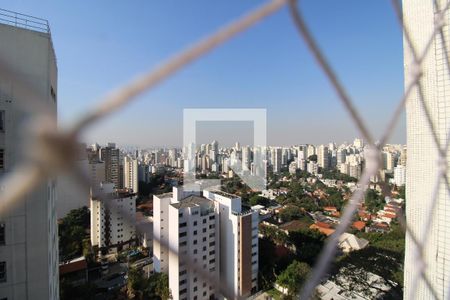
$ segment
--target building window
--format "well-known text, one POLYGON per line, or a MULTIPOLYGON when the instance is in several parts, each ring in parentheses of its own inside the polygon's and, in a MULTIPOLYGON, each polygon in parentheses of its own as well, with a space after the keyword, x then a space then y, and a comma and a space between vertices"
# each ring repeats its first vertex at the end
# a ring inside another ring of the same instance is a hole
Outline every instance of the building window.
POLYGON ((204 233, 206 233, 206 228, 203 228, 202 231, 204 233))
POLYGON ((0 245, 4 245, 5 243, 5 223, 0 223, 0 245))
POLYGON ((215 219, 215 215, 211 215, 213 216, 209 216, 210 221, 211 220, 215 219))
POLYGON ((193 254, 197 254, 197 249, 194 249, 193 254))
POLYGON ((194 240, 193 243, 195 245, 197 245, 197 240, 194 240))
POLYGON ((197 221, 194 221, 193 224, 193 226, 197 226, 197 221))
POLYGON ((0 131, 3 132, 5 131, 5 112, 4 110, 0 110, 0 131))
POLYGON ((193 289, 194 292, 198 291, 197 290, 197 286, 194 286, 193 289))
POLYGON ((182 227, 186 227, 187 223, 185 222, 181 223, 180 223, 179 227, 182 228, 182 227))
POLYGON ((51 86, 50 93, 52 98, 55 103, 56 101, 56 93, 53 87, 54 86, 51 86))
POLYGON ((203 219, 203 224, 206 224, 206 219, 203 219))
POLYGON ((7 278, 6 269, 6 262, 4 261, 2 262, 0 262, 0 282, 6 282, 7 278))
POLYGON ((0 171, 3 171, 4 169, 4 149, 0 149, 0 171))
POLYGON ((194 230, 193 233, 193 235, 197 235, 197 230, 194 230))
POLYGON ((181 290, 180 291, 180 295, 185 294, 187 291, 186 287, 185 289, 181 290))
POLYGON ((185 237, 187 234, 187 232, 183 232, 179 233, 179 235, 180 239, 181 237, 185 237))

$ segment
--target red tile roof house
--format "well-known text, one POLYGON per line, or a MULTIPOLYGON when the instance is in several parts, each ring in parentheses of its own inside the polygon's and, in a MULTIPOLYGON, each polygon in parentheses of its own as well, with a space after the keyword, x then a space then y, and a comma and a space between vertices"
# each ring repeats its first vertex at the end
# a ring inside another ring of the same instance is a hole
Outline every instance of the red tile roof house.
POLYGON ((324 211, 329 213, 333 213, 338 211, 336 207, 332 206, 325 206, 323 209, 324 211))
POLYGON ((357 221, 353 223, 352 226, 354 228, 360 231, 361 231, 365 228, 366 224, 365 222, 361 221, 357 221))

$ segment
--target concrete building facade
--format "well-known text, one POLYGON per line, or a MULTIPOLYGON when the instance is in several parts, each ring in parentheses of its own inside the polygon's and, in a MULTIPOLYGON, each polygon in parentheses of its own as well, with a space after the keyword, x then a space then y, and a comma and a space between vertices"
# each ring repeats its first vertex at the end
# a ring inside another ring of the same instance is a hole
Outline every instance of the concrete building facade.
MULTIPOLYGON (((49 179, 29 193, 13 207, 4 208, 0 216, 0 299, 59 299, 58 244, 55 203, 57 195, 57 180, 49 179)), ((56 127, 57 97, 57 64, 47 20, 36 19, 43 24, 42 30, 21 28, 17 26, 0 24, 0 59, 15 73, 10 77, 0 75, 0 171, 1 175, 10 173, 24 158, 22 149, 23 123, 35 114, 34 107, 44 107, 49 115, 54 119, 56 127), (33 93, 28 92, 31 85, 33 93)), ((21 16, 25 20, 33 17, 21 16)), ((1 186, 1 190, 9 188, 6 186, 1 186)), ((2 17, 2 24, 7 17, 2 17)))
MULTIPOLYGON (((437 195, 437 201, 430 227, 425 224, 434 188, 439 171, 442 166, 450 165, 450 148, 446 154, 446 161, 439 162, 438 149, 435 143, 433 135, 435 134, 439 143, 444 146, 447 141, 450 122, 450 76, 445 61, 449 53, 445 53, 438 33, 432 41, 431 47, 421 64, 423 93, 425 103, 429 110, 429 116, 433 122, 434 132, 428 124, 426 114, 424 113, 418 88, 413 89, 406 103, 407 131, 407 143, 406 178, 406 219, 412 231, 420 240, 425 237, 427 241, 423 248, 423 257, 425 261, 425 272, 439 299, 448 299, 450 295, 449 285, 450 281, 450 228, 448 224, 450 217, 450 198, 446 184, 442 179, 437 195)), ((403 0, 403 19, 418 53, 423 53, 429 39, 432 35, 436 25, 440 23, 439 19, 440 13, 432 1, 414 0, 403 0)), ((414 250, 414 244, 409 235, 406 235, 406 243, 404 283, 405 299, 410 299, 413 295, 417 299, 430 299, 435 297, 421 278, 417 282, 413 280, 420 265, 414 250)), ((418 69, 413 60, 412 52, 404 38, 404 61, 405 87, 408 87, 418 69)), ((450 19, 448 10, 443 16, 444 25, 443 30, 447 44, 450 39, 448 24, 450 19)), ((439 0, 435 2, 442 8, 447 5, 447 1, 439 0)), ((447 166, 446 173, 450 177, 450 170, 447 166)))
POLYGON ((250 210, 243 210, 240 198, 220 191, 187 192, 179 188, 174 188, 174 192, 160 196, 154 196, 154 267, 156 272, 165 272, 169 274, 169 286, 171 290, 173 299, 213 299, 224 296, 228 298, 238 295, 246 297, 253 293, 257 290, 258 259, 258 212, 250 210))

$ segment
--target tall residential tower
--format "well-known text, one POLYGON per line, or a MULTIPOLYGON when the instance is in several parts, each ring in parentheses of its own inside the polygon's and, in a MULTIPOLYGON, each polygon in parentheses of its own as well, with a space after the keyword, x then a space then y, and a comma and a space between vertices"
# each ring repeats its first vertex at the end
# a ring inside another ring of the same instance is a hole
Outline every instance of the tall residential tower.
MULTIPOLYGON (((446 185, 442 180, 438 193, 436 206, 433 211, 432 223, 430 227, 426 226, 425 221, 429 212, 428 208, 432 199, 433 190, 440 168, 449 165, 450 152, 447 152, 446 162, 439 162, 438 150, 433 139, 433 132, 429 125, 420 101, 419 91, 415 88, 410 95, 406 106, 407 124, 407 152, 408 158, 406 162, 406 213, 407 221, 412 230, 420 240, 424 237, 428 240, 424 245, 425 271, 439 299, 449 299, 450 263, 450 199, 446 185)), ((441 145, 446 144, 450 123, 450 70, 446 69, 445 56, 450 54, 445 52, 438 33, 432 41, 431 47, 422 64, 422 75, 421 79, 425 103, 429 110, 438 140, 441 145)), ((405 25, 408 30, 417 53, 422 54, 430 37, 433 33, 435 25, 439 23, 438 17, 440 13, 431 0, 403 0, 403 14, 405 25)), ((415 299, 430 299, 434 298, 421 277, 417 283, 413 281, 414 275, 418 270, 419 266, 415 254, 413 241, 406 234, 405 281, 405 299, 410 299, 412 290, 416 289, 415 299)), ((417 71, 413 61, 413 56, 405 38, 404 40, 404 58, 405 88, 409 85, 417 71)), ((445 23, 443 30, 447 44, 446 49, 450 49, 450 38, 448 25, 450 18, 448 11, 443 18, 445 23)), ((447 4, 448 0, 437 0, 441 8, 447 4)), ((450 175, 447 168, 447 176, 450 175)))
MULTIPOLYGON (((11 25, 0 24, 0 61, 8 65, 11 76, 0 75, 0 173, 9 174, 23 159, 23 142, 20 138, 23 134, 23 121, 33 116, 36 107, 44 108, 56 122, 57 102, 57 64, 47 21, 18 14, 11 17, 11 25), (34 24, 33 28, 25 24, 34 24)), ((0 299, 59 299, 58 250, 55 204, 56 198, 56 180, 49 179, 28 194, 13 207, 4 207, 0 216, 0 299)), ((2 11, 2 23, 8 21, 10 12, 2 11)), ((1 190, 10 188, 7 186, 0 186, 1 190)))

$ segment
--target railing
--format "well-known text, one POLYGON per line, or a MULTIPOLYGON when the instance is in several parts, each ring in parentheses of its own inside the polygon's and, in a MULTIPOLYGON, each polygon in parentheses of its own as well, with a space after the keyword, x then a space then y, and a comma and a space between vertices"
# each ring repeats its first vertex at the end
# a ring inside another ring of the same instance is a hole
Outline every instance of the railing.
MULTIPOLYGON (((1 192, 1 203, 0 212, 19 201, 48 177, 70 169, 76 178, 83 184, 89 186, 89 182, 81 174, 70 162, 74 161, 73 150, 78 146, 76 138, 86 131, 91 124, 104 118, 127 105, 139 95, 150 90, 189 64, 283 7, 289 6, 293 23, 318 64, 333 87, 341 103, 365 140, 369 145, 366 167, 352 196, 344 210, 334 235, 327 242, 310 277, 302 288, 301 299, 308 299, 314 292, 316 286, 321 282, 336 254, 339 236, 346 231, 358 206, 364 198, 364 194, 372 176, 377 174, 380 164, 380 154, 383 146, 390 136, 404 109, 405 104, 412 93, 422 89, 422 64, 426 55, 431 51, 436 36, 440 36, 440 42, 445 50, 445 62, 449 73, 449 62, 447 44, 443 31, 450 2, 442 7, 438 6, 442 1, 422 0, 434 2, 440 22, 436 22, 434 30, 427 39, 427 46, 419 53, 409 37, 409 29, 403 24, 401 4, 398 0, 391 0, 404 34, 406 46, 410 48, 413 55, 412 77, 391 116, 390 121, 379 138, 377 143, 343 85, 327 60, 323 51, 318 46, 294 0, 272 0, 182 52, 157 68, 132 81, 108 95, 100 105, 93 107, 71 128, 65 131, 53 131, 43 123, 31 123, 41 130, 36 133, 36 147, 29 148, 39 153, 39 160, 25 161, 12 172, 3 178, 1 185, 9 187, 1 192)), ((435 148, 439 156, 438 166, 436 174, 437 188, 429 199, 424 199, 426 215, 424 236, 416 236, 411 230, 402 213, 398 213, 398 219, 411 241, 410 247, 414 250, 417 258, 417 270, 413 273, 414 283, 423 281, 436 298, 438 294, 431 282, 423 253, 427 246, 426 239, 434 213, 438 196, 439 183, 449 187, 447 157, 450 145, 448 132, 446 142, 442 143, 437 136, 424 94, 419 92, 418 100, 427 122, 433 133, 435 148)), ((4 10, 0 10, 1 20, 15 26, 50 32, 48 21, 4 10)), ((20 82, 20 75, 13 72, 6 61, 2 61, 0 56, 0 77, 15 79, 25 87, 25 82, 20 82)), ((200 277, 210 281, 209 273, 199 268, 198 263, 188 255, 184 262, 187 268, 196 271, 200 277)), ((239 296, 230 294, 231 289, 222 282, 216 282, 220 293, 234 299, 239 296)), ((417 286, 411 283, 409 295, 412 300, 417 286)), ((177 250, 160 241, 171 253, 178 255, 177 250)), ((131 219, 126 219, 127 223, 136 221, 131 219)), ((140 226, 136 224, 137 230, 143 230, 140 226)), ((387 189, 383 189, 383 194, 388 194, 387 189)))
POLYGON ((3 9, 0 8, 0 23, 2 23, 13 26, 27 29, 50 34, 50 29, 49 24, 47 20, 35 17, 28 15, 15 12, 3 9))

